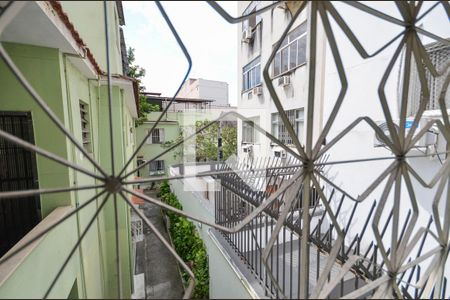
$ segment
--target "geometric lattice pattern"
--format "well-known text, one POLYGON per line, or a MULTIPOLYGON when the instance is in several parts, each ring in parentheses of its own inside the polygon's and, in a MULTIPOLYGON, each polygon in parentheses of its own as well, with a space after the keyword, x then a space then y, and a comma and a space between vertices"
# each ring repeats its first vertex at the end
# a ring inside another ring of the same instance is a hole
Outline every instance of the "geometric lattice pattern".
MULTIPOLYGON (((91 158, 82 145, 63 125, 29 83, 1 45, 0 56, 25 89, 53 122, 99 171, 100 175, 83 168, 5 132, 0 130, 1 138, 101 181, 102 185, 48 190, 43 189, 0 193, 0 198, 8 198, 102 187, 103 191, 46 230, 48 232, 101 195, 108 195, 98 209, 89 225, 83 232, 47 292, 47 296, 94 220, 107 201, 114 201, 114 206, 121 199, 131 206, 177 259, 192 279, 185 296, 189 296, 195 281, 193 273, 146 217, 132 205, 125 194, 130 194, 171 211, 215 228, 227 234, 239 232, 283 195, 282 208, 275 217, 276 222, 261 256, 266 268, 270 269, 267 259, 292 207, 309 207, 311 194, 315 192, 335 232, 331 240, 325 267, 321 270, 313 289, 309 290, 310 263, 311 216, 308 209, 301 210, 300 247, 299 298, 326 298, 348 272, 352 272, 355 266, 365 259, 360 255, 348 255, 338 273, 329 278, 337 258, 345 246, 345 231, 322 188, 320 181, 340 189, 321 172, 323 166, 334 162, 323 162, 330 149, 356 126, 363 122, 367 123, 393 154, 391 164, 357 197, 348 197, 355 203, 365 202, 373 190, 383 184, 383 191, 376 204, 370 229, 375 237, 375 244, 379 251, 379 275, 365 285, 350 292, 344 297, 353 298, 371 295, 375 298, 409 297, 408 288, 404 283, 403 275, 424 262, 428 262, 416 286, 420 292, 419 296, 426 298, 433 296, 438 298, 442 295, 445 267, 450 251, 450 197, 449 186, 450 160, 446 159, 430 182, 426 182, 412 169, 407 160, 415 145, 431 126, 437 126, 446 140, 450 143, 450 121, 444 98, 450 81, 449 72, 433 64, 418 34, 425 35, 448 46, 450 42, 416 26, 417 22, 432 10, 422 11, 422 1, 396 2, 400 15, 400 19, 385 14, 358 2, 351 2, 347 4, 387 22, 403 26, 403 31, 385 45, 373 53, 368 53, 330 1, 312 2, 303 1, 296 9, 292 9, 292 18, 264 65, 263 78, 281 119, 295 146, 296 152, 287 147, 273 136, 261 128, 257 129, 300 161, 300 167, 284 181, 278 190, 265 199, 234 226, 225 226, 196 217, 129 188, 131 184, 152 182, 163 179, 180 179, 179 177, 153 178, 138 180, 126 180, 130 175, 201 132, 203 128, 130 172, 124 172, 144 144, 148 135, 138 145, 133 155, 122 170, 114 172, 113 130, 111 108, 111 95, 109 95, 112 174, 108 174, 99 163, 91 158), (355 120, 339 134, 323 145, 346 98, 348 83, 330 19, 334 20, 361 56, 367 58, 377 56, 390 45, 398 45, 379 84, 378 95, 387 126, 387 135, 370 118, 362 117, 355 120), (311 54, 308 63, 308 84, 307 113, 305 117, 306 137, 304 145, 300 142, 273 86, 269 70, 277 52, 296 19, 309 6, 310 38, 308 46, 311 54), (341 82, 341 90, 335 101, 333 109, 316 139, 313 130, 314 105, 316 97, 314 89, 317 41, 317 27, 320 21, 323 26, 341 82), (399 125, 397 129, 384 92, 385 85, 394 65, 400 59, 404 60, 399 125), (418 130, 418 123, 429 104, 430 92, 425 72, 435 77, 445 75, 439 97, 440 108, 443 120, 433 120, 418 130), (419 227, 417 221, 419 212, 412 179, 429 188, 437 187, 433 203, 433 213, 429 227, 419 227), (413 61, 420 83, 421 98, 411 128, 405 131, 408 107, 410 76, 413 61), (400 219, 400 193, 408 193, 412 212, 402 231, 400 219), (427 234, 436 246, 430 251, 413 256, 412 251, 420 240, 427 234), (391 240, 384 239, 381 217, 384 210, 392 210, 391 240), (441 201, 445 202, 443 211, 438 209, 441 201), (301 189, 303 197, 296 196, 301 189), (393 200, 387 200, 392 192, 393 200)), ((183 81, 188 77, 192 63, 186 48, 160 3, 155 2, 187 59, 189 66, 183 81)), ((251 15, 233 18, 215 2, 207 2, 229 23, 240 23, 251 15)), ((12 3, 0 14, 0 31, 9 20, 8 13, 16 4, 12 3)), ((432 8, 444 10, 450 18, 450 4, 442 2, 432 8)), ((18 249, 1 259, 0 263, 4 263, 22 249, 18 249)), ((274 7, 275 3, 252 13, 256 14, 274 7)), ((170 106, 169 104, 153 126, 154 129, 170 106)), ((108 85, 112 81, 108 63, 108 85)), ((200 176, 220 174, 218 170, 200 176)), ((280 289, 276 296, 285 297, 280 289)), ((244 120, 242 115, 231 113, 244 120)))

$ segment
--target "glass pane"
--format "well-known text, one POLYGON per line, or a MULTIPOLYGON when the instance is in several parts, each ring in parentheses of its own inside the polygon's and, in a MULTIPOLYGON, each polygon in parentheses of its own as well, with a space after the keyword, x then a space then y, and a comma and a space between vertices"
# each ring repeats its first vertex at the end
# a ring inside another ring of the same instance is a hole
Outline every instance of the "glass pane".
POLYGON ((289 40, 292 41, 300 36, 306 32, 307 27, 307 23, 305 22, 304 22, 293 30, 289 35, 289 40))
POLYGON ((302 109, 300 110, 296 110, 296 120, 301 121, 299 120, 304 120, 304 110, 302 109))
POLYGON ((246 90, 248 88, 247 85, 247 74, 246 72, 243 76, 243 90, 246 90))
POLYGON ((292 69, 297 66, 297 41, 294 41, 289 47, 290 50, 289 54, 290 58, 289 65, 289 69, 292 69))
POLYGON ((296 133, 301 143, 302 141, 303 143, 303 128, 304 123, 302 122, 297 122, 296 125, 296 133))
POLYGON ((288 48, 286 48, 281 51, 281 71, 282 73, 288 70, 288 52, 288 48))
POLYGON ((275 76, 281 73, 281 53, 279 52, 275 55, 274 62, 274 76, 275 76))
POLYGON ((286 36, 281 45, 280 44, 280 49, 287 45, 288 43, 288 37, 290 36, 286 36))
POLYGON ((260 63, 257 67, 256 65, 255 72, 255 85, 257 85, 261 84, 261 67, 260 63))
POLYGON ((298 54, 297 52, 298 59, 297 64, 300 65, 306 62, 306 36, 303 36, 302 38, 298 40, 298 54))

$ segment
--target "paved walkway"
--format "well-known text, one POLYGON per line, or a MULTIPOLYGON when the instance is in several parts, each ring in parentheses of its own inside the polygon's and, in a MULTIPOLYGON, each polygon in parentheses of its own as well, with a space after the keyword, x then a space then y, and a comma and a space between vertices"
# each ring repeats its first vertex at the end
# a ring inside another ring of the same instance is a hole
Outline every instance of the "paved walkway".
MULTIPOLYGON (((141 279, 142 284, 146 287, 140 287, 140 292, 137 285, 135 294, 137 299, 180 299, 184 292, 176 260, 158 239, 154 233, 144 224, 144 240, 136 244, 136 277, 141 279)), ((147 203, 141 206, 142 210, 146 216, 164 236, 168 241, 169 238, 164 225, 161 211, 159 207, 152 204, 147 203)), ((148 196, 156 197, 156 191, 149 191, 148 196)))

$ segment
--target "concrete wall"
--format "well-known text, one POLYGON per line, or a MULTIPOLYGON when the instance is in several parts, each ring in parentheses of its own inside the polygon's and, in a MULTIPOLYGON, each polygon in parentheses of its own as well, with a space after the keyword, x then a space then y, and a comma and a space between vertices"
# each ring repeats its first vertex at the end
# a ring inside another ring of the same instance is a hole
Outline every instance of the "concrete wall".
MULTIPOLYGON (((290 14, 283 9, 275 8, 260 14, 262 22, 256 28, 254 36, 254 40, 252 44, 241 42, 243 25, 238 23, 237 37, 238 41, 238 93, 237 97, 238 101, 238 112, 249 118, 255 119, 259 118, 259 125, 268 132, 271 132, 271 113, 278 112, 264 82, 262 73, 274 46, 281 36, 284 30, 291 19, 290 14), (251 90, 244 92, 242 81, 243 67, 258 57, 260 57, 261 65, 261 79, 263 91, 262 95, 254 95, 251 90)), ((307 114, 308 65, 304 64, 297 67, 290 72, 291 85, 285 87, 279 86, 276 79, 272 80, 276 92, 283 106, 284 110, 299 109, 304 109, 305 119, 307 114)), ((255 133, 259 135, 253 148, 255 157, 264 157, 273 156, 269 139, 259 133, 255 133)), ((321 126, 321 102, 316 102, 314 110, 314 117, 315 135, 318 135, 318 130, 321 126)), ((322 27, 319 24, 318 29, 317 47, 319 52, 318 57, 323 57, 324 53, 324 35, 322 27)), ((291 28, 294 29, 307 20, 307 9, 305 9, 296 20, 291 28)), ((241 15, 252 1, 240 1, 238 4, 238 14, 241 15)), ((240 145, 242 140, 242 121, 238 121, 238 145, 240 145)), ((320 70, 323 69, 323 60, 318 59, 316 64, 320 75, 320 70)), ((321 81, 319 75, 316 84, 317 92, 320 92, 321 81)), ((239 156, 243 156, 243 152, 242 147, 238 147, 239 156)), ((273 75, 273 66, 269 70, 269 74, 273 75)), ((257 9, 267 5, 267 3, 262 3, 257 9)), ((305 137, 306 130, 299 135, 305 137)))
MULTIPOLYGON (((106 89, 100 88, 98 81, 90 81, 81 74, 58 49, 54 49, 14 44, 5 44, 6 49, 27 79, 76 139, 81 140, 81 126, 79 106, 80 100, 89 105, 91 128, 92 156, 109 171, 111 167, 106 89)), ((76 252, 55 288, 55 295, 59 298, 67 297, 76 277, 78 293, 82 298, 116 297, 115 250, 112 201, 109 202, 84 238, 80 252, 76 252)), ((60 261, 55 259, 54 251, 58 248, 58 255, 65 254, 74 244, 74 239, 87 225, 102 199, 100 198, 84 209, 72 220, 74 225, 62 227, 47 237, 57 241, 42 243, 20 268, 18 274, 14 273, 0 289, 0 294, 18 298, 22 292, 41 297, 42 290, 49 285, 43 284, 53 278, 54 273, 47 271, 42 263, 51 261, 48 267, 54 264, 55 268, 60 261), (29 284, 28 274, 39 274, 42 280, 29 284), (28 282, 26 291, 11 289, 19 283, 28 282)), ((23 89, 4 64, 0 62, 0 74, 2 81, 0 92, 0 111, 31 111, 36 145, 90 170, 95 172, 94 168, 56 127, 23 89)), ((133 124, 131 115, 122 97, 123 93, 119 88, 113 87, 113 112, 115 123, 115 140, 116 168, 123 166, 134 146, 134 137, 126 135, 133 124)), ((50 188, 98 184, 97 180, 41 157, 37 155, 37 163, 40 188, 50 188)), ((131 276, 129 246, 129 209, 124 205, 123 201, 119 201, 119 218, 123 295, 128 298, 131 294, 131 276)), ((87 190, 78 192, 54 194, 41 196, 42 217, 46 217, 57 207, 68 205, 74 206, 81 205, 99 191, 87 190)))
POLYGON ((183 85, 178 95, 179 97, 203 99, 211 99, 215 101, 211 105, 218 106, 228 106, 229 102, 228 83, 219 81, 203 79, 201 78, 195 79, 189 78, 183 85))
MULTIPOLYGON (((174 141, 179 137, 180 133, 180 127, 177 121, 172 121, 168 122, 162 122, 155 128, 163 128, 164 130, 165 139, 164 142, 174 141)), ((167 149, 167 147, 165 147, 161 144, 149 144, 146 142, 139 152, 137 156, 142 156, 144 160, 148 161, 161 153, 167 149)), ((158 160, 164 160, 166 170, 172 165, 179 163, 182 159, 182 156, 178 148, 171 151, 158 158, 158 160)), ((136 139, 139 144, 147 135, 149 130, 154 126, 155 122, 146 122, 136 128, 136 139)), ((138 172, 140 177, 149 177, 149 164, 138 172)))
MULTIPOLYGON (((247 299, 255 296, 251 291, 247 282, 243 279, 244 275, 239 273, 233 265, 232 261, 224 255, 223 249, 218 244, 211 235, 209 226, 203 225, 194 221, 197 226, 197 229, 206 246, 209 260, 210 280, 210 299, 247 299)), ((183 207, 183 210, 199 218, 214 222, 214 202, 206 199, 202 197, 202 192, 197 188, 190 189, 187 185, 198 184, 198 182, 192 181, 186 181, 176 180, 170 182, 172 191, 177 196, 183 207)))
MULTIPOLYGON (((102 1, 88 1, 82 5, 77 1, 61 1, 61 5, 78 32, 91 51, 102 70, 106 70, 106 49, 104 19, 104 5, 102 1)), ((110 42, 111 74, 122 74, 122 65, 120 45, 120 29, 117 7, 115 1, 107 1, 108 21, 110 42)))

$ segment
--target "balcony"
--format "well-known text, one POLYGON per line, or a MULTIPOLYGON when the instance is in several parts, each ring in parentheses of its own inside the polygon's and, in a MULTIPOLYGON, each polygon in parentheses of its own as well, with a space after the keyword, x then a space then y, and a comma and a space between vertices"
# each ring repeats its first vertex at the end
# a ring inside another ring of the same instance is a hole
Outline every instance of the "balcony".
MULTIPOLYGON (((301 247, 303 203, 303 187, 296 196, 297 200, 288 212, 285 221, 271 247, 269 242, 277 222, 284 210, 286 201, 284 192, 237 233, 227 233, 207 227, 199 226, 203 233, 202 237, 209 246, 211 261, 217 262, 223 260, 228 262, 228 273, 222 272, 218 276, 212 270, 211 281, 220 280, 213 276, 239 281, 246 297, 297 298, 301 295, 300 287, 302 283, 302 254, 301 247), (271 249, 268 255, 267 264, 264 263, 262 254, 269 245, 271 249)), ((378 279, 384 274, 384 264, 380 259, 380 252, 375 241, 365 236, 368 222, 374 215, 375 200, 364 225, 353 220, 358 207, 357 202, 351 201, 347 195, 323 184, 322 191, 333 205, 331 209, 333 215, 346 214, 346 218, 339 221, 340 226, 343 230, 344 240, 339 240, 337 230, 330 220, 330 214, 319 197, 319 191, 312 189, 308 210, 311 220, 310 224, 308 290, 312 292, 325 268, 330 268, 329 276, 325 279, 329 289, 331 298, 341 297, 378 279), (351 264, 350 271, 339 277, 347 263, 351 264), (358 234, 350 234, 348 229, 356 224, 360 226, 352 231, 358 234), (341 244, 338 253, 333 249, 335 244, 341 244), (329 260, 330 256, 334 261, 331 266, 329 260), (334 284, 332 278, 338 278, 334 284)), ((170 172, 172 176, 185 175, 185 179, 172 181, 171 185, 187 212, 213 221, 219 225, 230 228, 244 222, 248 216, 268 199, 296 173, 298 167, 283 166, 282 159, 273 158, 266 160, 266 169, 261 164, 257 167, 240 162, 233 166, 222 163, 209 163, 171 167, 170 172), (218 174, 212 176, 206 176, 211 170, 218 174)), ((409 273, 405 283, 409 285, 421 270, 417 267, 409 273)), ((392 214, 382 223, 382 238, 392 222, 392 214)), ((409 286, 416 293, 421 293, 417 289, 409 286)))
MULTIPOLYGON (((46 229, 50 227, 70 213, 73 208, 69 206, 59 207, 53 211, 27 234, 11 249, 1 258, 3 260, 16 251, 28 243, 30 244, 9 259, 0 264, 0 293, 3 298, 42 298, 58 272, 77 240, 76 231, 72 229, 77 227, 76 218, 74 217, 69 218, 49 232, 40 236, 46 229), (37 239, 31 243, 32 239, 37 239)), ((58 283, 49 295, 52 298, 67 298, 71 291, 79 272, 79 258, 77 254, 70 260, 60 278, 58 283)))

